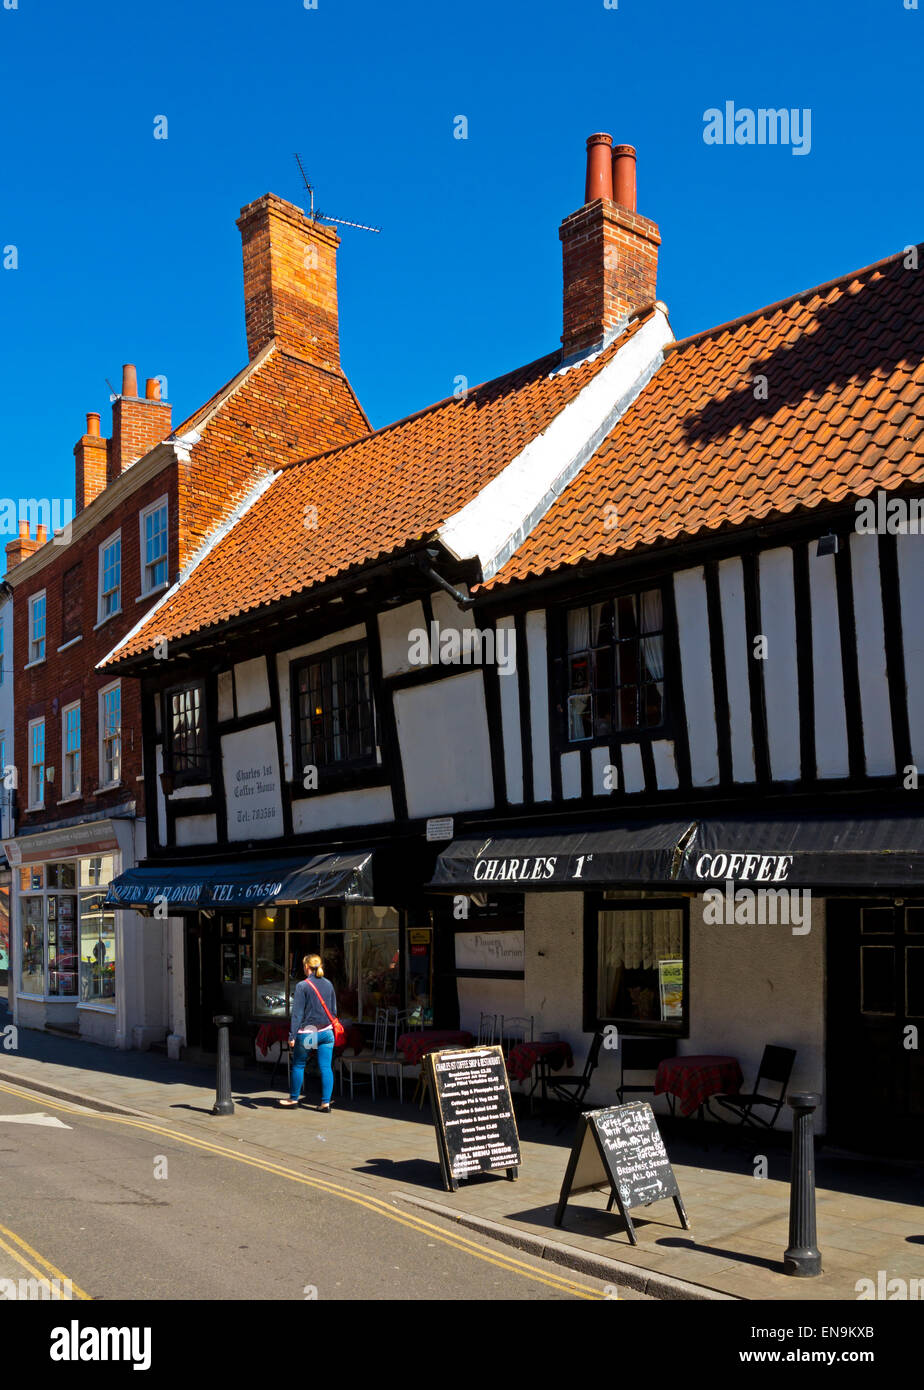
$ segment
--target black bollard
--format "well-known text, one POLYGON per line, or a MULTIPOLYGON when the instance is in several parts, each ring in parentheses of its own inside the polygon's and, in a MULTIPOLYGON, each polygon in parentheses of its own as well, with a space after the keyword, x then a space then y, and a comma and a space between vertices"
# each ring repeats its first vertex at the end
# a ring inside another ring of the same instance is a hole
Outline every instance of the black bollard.
POLYGON ((793 1111, 789 1238, 789 1246, 784 1253, 784 1273, 798 1277, 814 1277, 821 1274, 821 1255, 816 1243, 816 1225, 813 1114, 820 1101, 820 1095, 812 1093, 795 1093, 787 1097, 787 1102, 793 1111))
POLYGON ((230 1115, 234 1113, 234 1104, 231 1098, 230 1047, 229 1028, 234 1019, 226 1014, 213 1017, 213 1022, 218 1030, 216 1100, 211 1115, 230 1115))

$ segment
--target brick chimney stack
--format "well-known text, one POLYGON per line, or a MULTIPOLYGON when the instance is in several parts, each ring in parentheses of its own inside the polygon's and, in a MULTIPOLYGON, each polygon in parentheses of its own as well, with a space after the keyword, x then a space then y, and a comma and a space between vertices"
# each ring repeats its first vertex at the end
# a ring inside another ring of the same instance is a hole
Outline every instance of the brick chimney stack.
POLYGON ((78 441, 74 448, 76 484, 75 514, 79 513, 104 490, 107 479, 108 440, 101 436, 99 413, 91 412, 86 415, 86 433, 78 441))
POLYGON ((656 299, 657 259, 661 237, 657 225, 636 212, 636 150, 627 144, 612 148, 612 136, 600 132, 588 138, 584 205, 564 220, 560 228, 564 280, 562 345, 564 357, 597 345, 635 311, 656 299))
MULTIPOLYGON (((137 373, 134 365, 126 363, 123 367, 122 392, 113 402, 113 425, 112 438, 108 443, 107 484, 113 482, 128 468, 165 438, 170 433, 172 408, 169 404, 160 400, 160 386, 156 379, 147 379, 145 398, 138 397, 137 373)), ((78 511, 80 498, 78 481, 78 511)))
MULTIPOLYGON (((6 568, 8 572, 36 551, 44 542, 46 538, 44 534, 33 540, 30 535, 29 521, 19 521, 19 537, 6 543, 6 568)), ((39 531, 44 532, 45 528, 40 526, 39 531)))
POLYGON ((270 193, 243 208, 237 223, 242 239, 246 330, 249 356, 251 360, 273 339, 284 350, 328 370, 340 371, 336 260, 339 238, 332 227, 310 220, 300 208, 270 193))

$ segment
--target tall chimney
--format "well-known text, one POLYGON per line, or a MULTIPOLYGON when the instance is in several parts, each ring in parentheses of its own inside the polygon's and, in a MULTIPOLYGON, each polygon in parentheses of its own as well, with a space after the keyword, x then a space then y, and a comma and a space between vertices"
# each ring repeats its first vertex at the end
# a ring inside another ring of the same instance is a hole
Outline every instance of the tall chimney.
POLYGON ((657 259, 661 237, 657 224, 636 213, 635 148, 621 144, 610 151, 613 137, 600 133, 588 138, 584 205, 564 220, 560 229, 563 259, 563 355, 567 357, 595 346, 617 330, 633 312, 656 299, 657 259))
POLYGON ((75 514, 79 513, 104 490, 107 480, 108 442, 101 434, 99 413, 91 412, 86 415, 86 433, 78 441, 73 450, 75 461, 75 514))
POLYGON ((148 379, 145 399, 138 396, 137 372, 134 364, 125 364, 123 368, 122 393, 113 403, 113 431, 109 445, 106 484, 113 482, 129 467, 164 439, 170 431, 172 407, 159 399, 159 383, 154 379, 148 379), (158 386, 157 395, 152 394, 152 382, 158 386))
POLYGON ((6 567, 7 573, 37 550, 43 542, 38 539, 33 540, 30 535, 29 521, 19 521, 19 533, 18 537, 6 543, 6 567))
POLYGON ((280 348, 328 370, 340 371, 336 260, 339 238, 332 228, 310 220, 299 208, 273 194, 267 194, 243 208, 237 224, 242 238, 246 330, 249 358, 253 359, 274 338, 280 348))

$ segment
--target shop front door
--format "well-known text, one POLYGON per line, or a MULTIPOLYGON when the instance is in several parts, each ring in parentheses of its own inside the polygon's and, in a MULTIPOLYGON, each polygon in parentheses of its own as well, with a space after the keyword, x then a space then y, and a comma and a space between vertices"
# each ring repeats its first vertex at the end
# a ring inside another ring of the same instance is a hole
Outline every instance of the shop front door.
POLYGON ((828 1136, 833 1143, 863 1151, 910 1158, 924 1152, 924 901, 841 901, 828 899, 828 1031, 827 1050, 828 1136))

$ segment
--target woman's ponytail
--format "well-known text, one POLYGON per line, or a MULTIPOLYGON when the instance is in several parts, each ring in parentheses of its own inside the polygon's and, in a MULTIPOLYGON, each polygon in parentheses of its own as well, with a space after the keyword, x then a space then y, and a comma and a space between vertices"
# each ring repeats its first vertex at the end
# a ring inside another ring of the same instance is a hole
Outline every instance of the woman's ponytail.
POLYGON ((315 954, 312 954, 303 956, 303 966, 307 972, 311 969, 318 977, 323 978, 324 976, 323 962, 320 956, 315 954))

